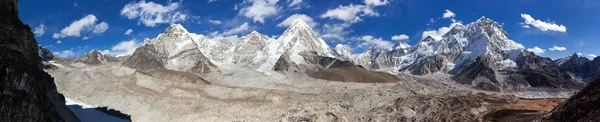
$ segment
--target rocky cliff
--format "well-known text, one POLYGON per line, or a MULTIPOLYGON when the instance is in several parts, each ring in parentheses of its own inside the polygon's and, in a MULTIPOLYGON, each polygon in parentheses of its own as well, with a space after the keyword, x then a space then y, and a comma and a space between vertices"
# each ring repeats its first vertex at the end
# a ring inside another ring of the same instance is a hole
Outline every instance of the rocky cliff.
POLYGON ((549 115, 545 117, 542 121, 549 122, 571 122, 575 121, 580 122, 596 122, 600 121, 600 79, 596 79, 588 84, 585 88, 581 90, 566 101, 557 107, 553 109, 553 110, 549 115))
POLYGON ((18 4, 17 0, 3 0, 0 3, 0 50, 1 53, 0 58, 0 120, 10 122, 36 122, 45 121, 49 122, 62 121, 74 122, 79 120, 65 105, 64 96, 58 93, 52 77, 42 70, 42 59, 39 55, 39 48, 30 27, 22 23, 18 17, 18 4))

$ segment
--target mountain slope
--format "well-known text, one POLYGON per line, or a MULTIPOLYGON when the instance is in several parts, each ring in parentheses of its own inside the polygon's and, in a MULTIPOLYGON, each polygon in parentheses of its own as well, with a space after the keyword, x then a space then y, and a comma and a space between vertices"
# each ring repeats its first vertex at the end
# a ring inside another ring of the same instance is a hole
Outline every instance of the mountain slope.
POLYGON ((469 65, 453 76, 454 80, 459 83, 472 85, 476 88, 497 91, 503 91, 508 90, 512 91, 524 88, 535 87, 558 88, 576 89, 581 88, 585 85, 578 80, 571 74, 559 69, 552 61, 551 59, 538 56, 530 52, 524 51, 518 55, 515 61, 509 59, 499 62, 492 61, 495 60, 487 56, 481 56, 473 63, 469 65))
POLYGON ((29 26, 22 23, 18 16, 18 4, 17 0, 5 0, 0 3, 0 36, 0 52, 3 52, 0 56, 0 92, 0 120, 11 122, 36 122, 45 121, 68 122, 77 122, 80 120, 66 107, 64 96, 58 92, 52 77, 43 71, 42 59, 39 55, 40 49, 29 26))
POLYGON ((120 59, 116 57, 106 55, 97 50, 93 50, 89 52, 82 56, 80 56, 74 59, 73 62, 75 63, 79 62, 87 64, 91 64, 95 65, 110 62, 120 62, 120 59))
POLYGON ((187 71, 197 73, 209 73, 213 71, 218 71, 218 68, 211 63, 209 58, 204 55, 199 48, 198 43, 189 32, 179 24, 173 24, 156 38, 151 40, 147 39, 144 42, 145 44, 137 49, 128 60, 122 64, 126 66, 141 70, 164 69, 179 71, 187 71), (146 63, 148 61, 151 63, 146 63))
POLYGON ((399 59, 399 62, 403 62, 410 63, 405 67, 401 67, 405 65, 400 65, 402 71, 408 71, 414 74, 428 74, 440 72, 443 73, 455 73, 460 70, 465 66, 470 64, 475 61, 478 56, 487 56, 494 61, 501 61, 507 59, 514 59, 519 52, 525 48, 521 45, 513 41, 503 29, 501 25, 494 21, 488 18, 483 17, 474 22, 464 25, 456 23, 452 25, 452 29, 441 37, 427 37, 420 41, 410 52, 399 59))
POLYGON ((317 56, 332 57, 336 57, 336 53, 327 45, 323 39, 319 38, 309 25, 305 22, 301 20, 295 20, 284 32, 276 41, 269 42, 267 48, 268 48, 267 57, 264 63, 259 66, 258 71, 269 71, 277 68, 276 65, 280 59, 289 58, 289 64, 309 66, 314 64, 308 63, 313 61, 307 61, 307 59, 316 58, 314 57, 306 57, 309 56, 317 56), (287 53, 287 56, 282 54, 287 53), (311 55, 314 53, 316 55, 311 55), (307 55, 300 55, 305 54, 307 55))
POLYGON ((600 79, 595 79, 597 80, 592 81, 584 88, 564 102, 557 107, 553 109, 551 113, 542 119, 542 121, 549 122, 565 122, 570 121, 591 122, 595 122, 600 121, 600 104, 598 104, 598 100, 600 100, 600 79))

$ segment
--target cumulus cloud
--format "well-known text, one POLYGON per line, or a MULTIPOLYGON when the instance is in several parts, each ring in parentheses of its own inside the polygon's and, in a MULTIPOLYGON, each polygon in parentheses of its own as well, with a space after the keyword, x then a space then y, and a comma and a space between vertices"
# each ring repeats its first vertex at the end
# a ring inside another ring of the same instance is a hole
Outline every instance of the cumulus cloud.
POLYGON ((90 39, 90 37, 83 37, 82 40, 86 40, 90 39))
MULTIPOLYGON (((291 0, 291 1, 290 4, 289 3, 288 7, 292 7, 301 3, 302 2, 304 1, 302 0, 291 0)), ((290 1, 290 0, 287 0, 289 1, 290 1)))
POLYGON ((104 22, 102 22, 98 24, 96 24, 97 19, 95 15, 91 14, 73 22, 68 26, 61 30, 60 33, 55 33, 53 34, 53 38, 57 39, 71 36, 76 37, 80 37, 82 32, 87 31, 91 31, 95 34, 98 34, 103 33, 109 28, 108 23, 104 22))
POLYGON ((533 48, 530 48, 526 49, 527 51, 535 53, 536 55, 540 55, 544 53, 546 50, 538 47, 537 46, 533 48))
POLYGON ((131 34, 133 30, 132 29, 128 29, 124 34, 126 35, 130 35, 131 34))
MULTIPOLYGON (((530 25, 540 30, 545 32, 546 31, 567 32, 566 31, 567 28, 563 25, 556 24, 551 22, 546 22, 539 20, 537 20, 528 14, 521 14, 521 17, 526 21, 520 24, 526 25, 530 25)), ((525 27, 530 27, 528 26, 522 26, 525 27)))
POLYGON ((108 24, 106 22, 102 22, 94 26, 93 33, 97 34, 102 33, 104 33, 108 28, 108 24))
POLYGON ((55 43, 60 44, 63 42, 61 40, 56 40, 58 41, 55 43))
POLYGON ((174 23, 178 22, 185 21, 188 16, 189 15, 178 10, 180 6, 179 2, 168 3, 167 5, 163 5, 152 2, 153 1, 147 2, 143 0, 136 3, 130 3, 125 5, 121 10, 120 15, 128 18, 129 19, 138 19, 138 24, 143 24, 148 27, 154 27, 158 24, 169 23, 174 23))
POLYGON ((595 54, 588 54, 588 57, 594 58, 597 57, 595 54))
POLYGON ((111 48, 111 50, 105 49, 107 50, 102 50, 101 53, 109 55, 118 56, 123 56, 131 54, 135 51, 135 49, 143 44, 142 42, 138 42, 136 39, 132 39, 130 40, 122 41, 118 43, 111 48))
POLYGON ((380 6, 389 4, 388 0, 364 0, 364 2, 366 5, 375 6, 380 6))
POLYGON ((208 3, 219 1, 220 0, 208 0, 207 4, 208 3))
POLYGON ((64 51, 54 52, 53 51, 53 55, 61 58, 65 58, 70 57, 74 55, 74 52, 71 50, 62 50, 64 51))
POLYGON ((383 39, 384 38, 376 38, 370 35, 367 35, 360 37, 359 40, 363 40, 364 42, 360 44, 359 43, 359 47, 363 47, 367 46, 371 47, 376 47, 382 49, 389 49, 393 47, 393 45, 392 43, 388 41, 383 39))
POLYGON ((443 15, 442 14, 442 18, 446 19, 450 19, 453 23, 456 23, 457 20, 455 18, 456 14, 453 12, 447 9, 446 9, 443 15))
POLYGON ((320 15, 321 18, 326 18, 342 20, 343 21, 352 23, 361 21, 363 19, 360 17, 369 16, 379 16, 379 12, 378 14, 371 6, 359 5, 349 4, 351 5, 345 6, 340 6, 334 9, 331 9, 324 13, 325 14, 320 15))
POLYGON ((36 37, 42 36, 45 32, 46 27, 45 26, 44 24, 40 24, 39 26, 35 27, 33 33, 34 33, 36 37))
POLYGON ((463 25, 460 23, 453 23, 448 27, 442 27, 437 30, 433 30, 425 31, 422 33, 422 39, 427 38, 425 37, 430 36, 437 40, 441 39, 443 35, 450 31, 454 26, 459 25, 463 25))
POLYGON ((223 34, 224 35, 230 35, 237 34, 243 32, 248 31, 250 27, 248 23, 246 22, 241 25, 235 28, 228 30, 224 31, 223 34))
POLYGON ((208 22, 215 25, 219 25, 223 23, 219 20, 208 20, 208 22))
POLYGON ((319 25, 313 20, 314 19, 304 14, 295 14, 293 15, 292 15, 287 18, 276 26, 281 27, 287 27, 293 23, 294 21, 299 19, 305 21, 309 26, 314 27, 317 25, 319 25))
POLYGON ((264 19, 271 16, 275 15, 278 13, 277 2, 279 2, 279 0, 246 0, 245 2, 251 4, 248 6, 244 7, 240 9, 239 14, 251 19, 255 22, 257 22, 264 23, 264 19))
POLYGON ((390 38, 393 40, 398 40, 399 41, 404 40, 408 40, 409 38, 410 37, 405 34, 401 34, 399 35, 395 35, 390 38))
POLYGON ((445 12, 442 17, 443 18, 447 19, 448 18, 453 18, 457 15, 455 13, 447 9, 446 8, 445 12))
POLYGON ((566 49, 566 47, 562 47, 554 45, 553 47, 549 48, 549 50, 554 51, 565 51, 566 49))
POLYGON ((351 30, 347 30, 346 28, 347 28, 352 24, 346 23, 342 23, 338 24, 325 24, 321 27, 323 28, 320 36, 321 38, 330 39, 341 41, 344 41, 344 36, 345 36, 351 32, 351 30))

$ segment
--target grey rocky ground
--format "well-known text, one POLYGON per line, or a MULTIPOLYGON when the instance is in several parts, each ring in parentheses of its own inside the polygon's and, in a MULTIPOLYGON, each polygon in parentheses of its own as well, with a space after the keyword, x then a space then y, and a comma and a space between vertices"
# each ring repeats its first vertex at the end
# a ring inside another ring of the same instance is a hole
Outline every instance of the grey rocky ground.
POLYGON ((515 101, 515 97, 506 96, 501 93, 475 90, 467 85, 462 85, 449 80, 451 76, 446 74, 438 74, 419 76, 404 74, 397 74, 399 81, 395 83, 356 83, 328 81, 311 78, 303 74, 263 73, 245 69, 220 67, 222 71, 201 75, 202 79, 190 80, 188 76, 182 76, 167 78, 155 74, 138 72, 133 69, 116 64, 109 64, 79 68, 54 63, 59 68, 48 71, 56 80, 58 90, 70 98, 95 106, 104 106, 119 110, 132 116, 132 121, 284 121, 403 121, 444 121, 459 114, 463 120, 476 121, 485 114, 494 103, 515 101), (439 114, 445 111, 452 113, 446 114, 439 114))

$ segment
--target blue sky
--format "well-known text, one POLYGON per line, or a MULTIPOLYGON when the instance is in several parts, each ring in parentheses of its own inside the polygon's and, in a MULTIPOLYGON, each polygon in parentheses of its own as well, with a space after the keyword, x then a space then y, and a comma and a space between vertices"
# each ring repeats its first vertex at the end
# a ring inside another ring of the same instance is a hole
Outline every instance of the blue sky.
POLYGON ((276 37, 286 29, 286 19, 302 19, 308 22, 331 47, 340 44, 352 45, 354 53, 359 53, 372 46, 384 49, 401 41, 406 41, 412 45, 418 42, 425 32, 437 32, 441 28, 450 26, 453 22, 470 23, 483 16, 490 18, 502 24, 512 39, 537 52, 541 55, 553 58, 559 58, 578 52, 591 58, 600 53, 600 11, 600 0, 444 0, 314 0, 154 0, 76 0, 32 1, 20 0, 19 11, 21 19, 31 26, 39 43, 53 51, 57 56, 70 58, 87 52, 93 49, 101 50, 111 55, 120 55, 129 53, 143 42, 144 38, 153 38, 164 31, 171 23, 180 23, 191 32, 215 38, 230 38, 234 40, 255 30, 263 34, 276 37), (133 30, 126 34, 129 29, 133 30))

